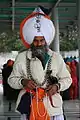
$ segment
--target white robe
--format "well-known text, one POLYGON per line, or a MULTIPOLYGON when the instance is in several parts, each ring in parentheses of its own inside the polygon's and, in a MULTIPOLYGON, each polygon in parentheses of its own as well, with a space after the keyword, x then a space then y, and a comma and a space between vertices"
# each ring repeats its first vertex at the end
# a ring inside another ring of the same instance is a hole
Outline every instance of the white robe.
MULTIPOLYGON (((27 54, 27 58, 31 59, 30 60, 30 65, 31 73, 36 82, 42 83, 44 81, 44 77, 47 69, 47 65, 48 65, 47 63, 44 70, 40 60, 37 58, 32 58, 32 54, 30 48, 27 52, 25 51, 19 54, 16 59, 14 64, 12 73, 11 74, 8 79, 8 83, 12 88, 17 89, 22 89, 23 87, 21 83, 21 80, 25 78, 26 79, 27 79, 27 75, 26 62, 26 56, 27 54)), ((58 81, 60 84, 60 90, 58 91, 63 91, 67 89, 68 89, 72 82, 71 76, 70 75, 63 60, 62 56, 58 53, 54 52, 49 49, 48 54, 53 57, 51 59, 51 64, 52 76, 59 78, 58 80, 60 81, 58 81)), ((50 116, 60 115, 63 114, 62 105, 63 103, 61 95, 58 93, 56 93, 56 94, 52 96, 53 105, 56 107, 52 107, 51 103, 50 102, 49 98, 46 98, 46 96, 43 100, 45 106, 50 116)), ((20 92, 20 93, 18 98, 16 107, 17 107, 20 101, 21 96, 26 92, 24 89, 20 92)), ((45 87, 44 85, 43 87, 45 87)))

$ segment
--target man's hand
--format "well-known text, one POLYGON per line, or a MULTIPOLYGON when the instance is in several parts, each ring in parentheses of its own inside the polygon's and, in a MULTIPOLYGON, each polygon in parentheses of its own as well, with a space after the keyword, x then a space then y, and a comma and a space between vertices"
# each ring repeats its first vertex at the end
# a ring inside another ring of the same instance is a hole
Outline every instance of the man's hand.
POLYGON ((49 85, 46 89, 47 94, 50 96, 51 96, 57 93, 58 92, 58 88, 56 84, 52 85, 49 85))
POLYGON ((21 82, 25 89, 26 88, 27 88, 31 90, 36 88, 37 84, 36 86, 36 83, 32 80, 23 79, 22 82, 21 82))

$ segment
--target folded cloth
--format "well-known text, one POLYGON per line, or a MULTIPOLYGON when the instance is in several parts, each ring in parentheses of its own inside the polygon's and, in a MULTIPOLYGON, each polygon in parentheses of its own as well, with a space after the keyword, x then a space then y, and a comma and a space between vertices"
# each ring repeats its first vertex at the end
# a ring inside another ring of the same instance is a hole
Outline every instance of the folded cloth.
POLYGON ((50 118, 49 114, 48 114, 43 102, 43 98, 46 94, 44 89, 40 88, 38 88, 34 95, 34 97, 32 99, 31 106, 30 119, 28 120, 50 120, 50 118))

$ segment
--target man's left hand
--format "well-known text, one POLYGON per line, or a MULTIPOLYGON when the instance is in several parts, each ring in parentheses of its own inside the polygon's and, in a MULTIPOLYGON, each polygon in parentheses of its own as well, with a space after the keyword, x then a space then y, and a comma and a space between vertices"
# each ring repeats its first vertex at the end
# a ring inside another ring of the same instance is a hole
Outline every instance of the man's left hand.
POLYGON ((46 91, 49 96, 51 96, 57 93, 58 92, 58 88, 56 84, 52 85, 50 85, 46 88, 45 92, 46 91))

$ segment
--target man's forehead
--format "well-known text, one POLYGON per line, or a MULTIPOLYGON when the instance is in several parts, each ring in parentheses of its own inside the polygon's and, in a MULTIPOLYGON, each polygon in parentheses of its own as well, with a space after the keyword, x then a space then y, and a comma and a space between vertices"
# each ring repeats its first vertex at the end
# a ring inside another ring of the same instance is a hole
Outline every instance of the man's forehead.
POLYGON ((38 40, 43 39, 45 40, 44 36, 35 36, 34 39, 38 40))

